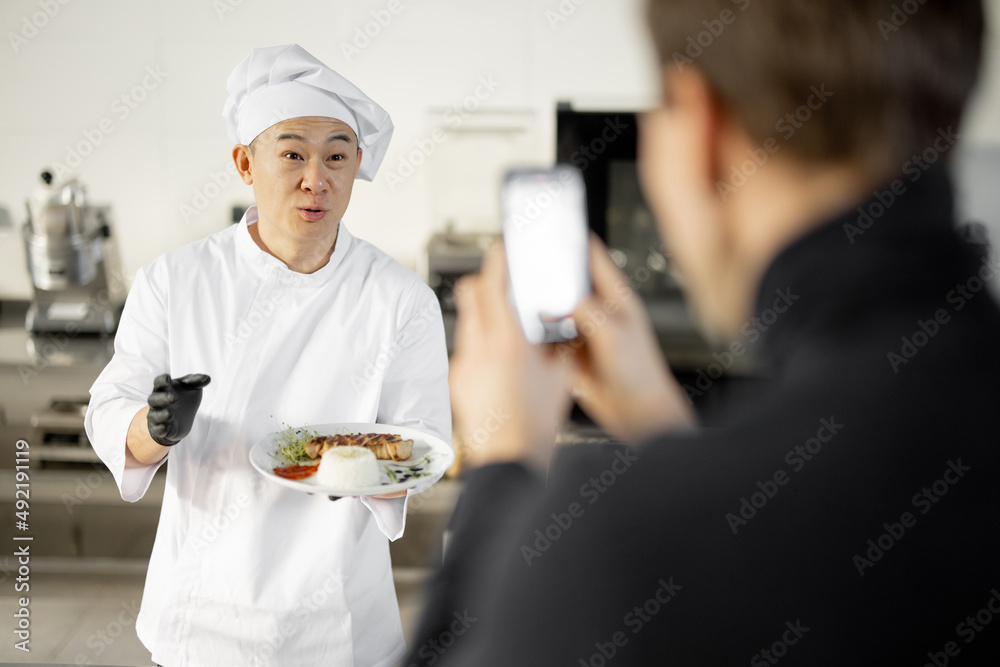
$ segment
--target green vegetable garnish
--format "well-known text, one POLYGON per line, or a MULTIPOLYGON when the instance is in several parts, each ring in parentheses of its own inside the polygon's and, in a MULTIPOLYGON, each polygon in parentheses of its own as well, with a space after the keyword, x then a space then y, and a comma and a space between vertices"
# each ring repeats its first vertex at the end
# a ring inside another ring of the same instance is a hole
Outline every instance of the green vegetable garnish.
POLYGON ((305 445, 317 434, 307 430, 288 427, 275 439, 276 450, 270 456, 284 465, 291 465, 311 463, 312 459, 305 453, 305 445))

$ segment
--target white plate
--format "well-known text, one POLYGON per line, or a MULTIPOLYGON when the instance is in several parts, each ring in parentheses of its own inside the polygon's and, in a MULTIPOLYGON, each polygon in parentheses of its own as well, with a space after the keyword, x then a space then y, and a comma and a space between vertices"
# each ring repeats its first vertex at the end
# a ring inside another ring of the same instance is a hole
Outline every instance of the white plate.
POLYGON ((252 466, 268 480, 298 491, 335 496, 369 496, 396 492, 414 487, 430 478, 444 473, 454 460, 454 450, 441 439, 410 428, 384 424, 362 423, 335 423, 304 426, 295 430, 300 433, 305 430, 321 435, 332 435, 364 433, 381 433, 398 434, 404 439, 412 439, 414 443, 411 458, 401 462, 378 460, 381 471, 381 484, 374 486, 347 488, 337 488, 319 483, 316 474, 301 480, 286 479, 275 474, 273 468, 284 465, 271 455, 276 452, 276 442, 284 432, 271 433, 253 446, 249 455, 252 466), (414 468, 430 474, 411 477, 402 481, 392 482, 388 470, 394 471, 398 479, 414 468))

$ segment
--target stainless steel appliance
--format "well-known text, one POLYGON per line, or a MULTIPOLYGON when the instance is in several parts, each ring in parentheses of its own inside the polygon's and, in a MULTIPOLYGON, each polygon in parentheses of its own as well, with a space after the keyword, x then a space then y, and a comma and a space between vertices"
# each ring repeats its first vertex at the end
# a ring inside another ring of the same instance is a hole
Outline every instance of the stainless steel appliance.
POLYGON ((440 302, 444 322, 447 348, 450 354, 453 349, 453 337, 456 314, 454 292, 455 284, 462 276, 479 270, 485 252, 501 235, 493 233, 455 232, 450 230, 435 233, 427 244, 427 280, 440 302))
POLYGON ((500 234, 459 232, 446 231, 435 233, 427 244, 428 266, 428 282, 437 295, 444 311, 454 313, 455 309, 453 290, 455 284, 461 276, 478 271, 485 251, 500 238, 500 234))
POLYGON ((112 232, 109 206, 90 206, 86 200, 85 188, 74 179, 57 185, 49 171, 41 173, 41 186, 27 201, 28 218, 23 230, 28 267, 34 290, 33 300, 26 317, 26 328, 33 333, 57 332, 71 336, 82 334, 109 334, 116 330, 124 301, 126 289, 122 278, 112 232))

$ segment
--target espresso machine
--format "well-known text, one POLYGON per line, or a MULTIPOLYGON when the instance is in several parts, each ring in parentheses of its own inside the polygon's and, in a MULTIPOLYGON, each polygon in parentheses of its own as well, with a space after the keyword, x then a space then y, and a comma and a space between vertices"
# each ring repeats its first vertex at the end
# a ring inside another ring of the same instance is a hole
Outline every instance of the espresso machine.
POLYGON ((110 206, 92 206, 87 202, 85 188, 74 179, 56 184, 50 171, 43 171, 38 189, 27 201, 28 219, 23 229, 28 267, 34 290, 33 298, 26 317, 26 329, 33 334, 59 333, 71 336, 112 334, 117 328, 127 290, 121 271, 110 218, 110 206))

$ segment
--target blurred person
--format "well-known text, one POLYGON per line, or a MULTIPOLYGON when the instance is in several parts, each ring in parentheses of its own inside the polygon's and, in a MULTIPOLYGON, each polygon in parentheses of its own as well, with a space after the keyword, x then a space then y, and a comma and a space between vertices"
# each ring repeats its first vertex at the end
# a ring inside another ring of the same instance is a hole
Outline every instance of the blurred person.
POLYGON ((763 379, 718 407, 710 429, 700 430, 686 395, 667 369, 641 301, 597 240, 591 245, 592 295, 574 314, 582 338, 556 347, 527 344, 507 298, 507 270, 502 248, 489 252, 481 273, 457 289, 459 316, 450 379, 456 427, 474 464, 454 515, 444 561, 432 580, 407 665, 895 665, 996 664, 1000 640, 999 427, 1000 383, 1000 311, 986 288, 998 265, 965 244, 955 232, 953 192, 946 166, 980 62, 984 22, 979 1, 912 3, 828 0, 746 1, 650 0, 647 18, 661 64, 662 103, 644 116, 640 131, 640 175, 663 240, 686 279, 688 296, 704 328, 732 356, 748 351, 739 335, 749 326, 759 334, 763 379), (555 433, 571 404, 571 392, 588 415, 625 446, 565 446, 549 462, 555 433))
POLYGON ((163 504, 135 631, 156 662, 168 667, 240 665, 392 665, 405 650, 387 543, 403 535, 406 497, 329 498, 294 491, 265 480, 249 464, 249 449, 269 433, 291 426, 343 422, 385 423, 412 427, 450 441, 446 350, 439 302, 420 278, 370 244, 351 235, 343 221, 356 178, 374 178, 394 129, 388 114, 361 91, 296 44, 255 49, 231 72, 224 112, 237 170, 257 201, 237 225, 162 256, 137 272, 115 340, 115 355, 94 384, 85 424, 93 446, 112 472, 125 501, 141 499, 158 468, 168 461, 163 504))

